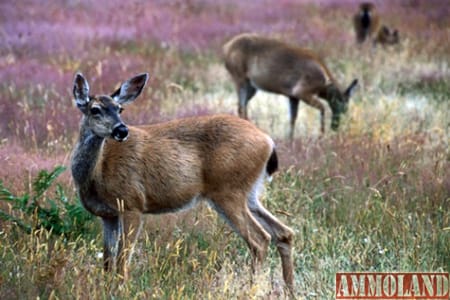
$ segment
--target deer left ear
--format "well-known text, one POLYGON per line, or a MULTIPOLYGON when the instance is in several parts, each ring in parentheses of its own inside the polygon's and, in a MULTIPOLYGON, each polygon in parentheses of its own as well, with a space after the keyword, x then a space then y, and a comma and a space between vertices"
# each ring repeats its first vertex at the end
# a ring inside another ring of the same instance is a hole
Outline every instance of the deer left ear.
POLYGON ((80 73, 77 73, 74 78, 73 95, 75 99, 77 105, 81 110, 81 108, 86 106, 89 101, 89 89, 90 91, 89 85, 87 81, 84 76, 80 73))
POLYGON ((345 95, 348 100, 351 97, 355 90, 358 84, 358 79, 354 79, 347 89, 346 88, 345 95))
POLYGON ((114 100, 120 104, 126 104, 135 100, 139 96, 147 82, 149 77, 148 73, 144 73, 136 76, 124 82, 115 92, 110 95, 114 100))

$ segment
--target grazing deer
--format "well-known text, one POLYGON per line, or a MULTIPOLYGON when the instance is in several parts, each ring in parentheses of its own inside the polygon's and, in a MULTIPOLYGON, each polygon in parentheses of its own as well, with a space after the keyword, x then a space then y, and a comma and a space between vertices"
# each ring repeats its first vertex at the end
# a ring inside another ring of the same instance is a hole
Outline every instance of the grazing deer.
POLYGON ((380 23, 380 19, 376 11, 374 4, 369 2, 365 2, 360 4, 359 11, 354 15, 353 22, 357 43, 362 43, 366 40, 374 37, 377 33, 379 29, 380 23))
POLYGON ((132 249, 141 227, 143 214, 173 212, 190 206, 199 200, 205 199, 246 241, 253 256, 253 268, 264 259, 271 239, 275 244, 281 257, 284 280, 289 288, 293 292, 293 264, 291 255, 293 231, 279 221, 260 204, 259 193, 265 176, 270 176, 277 168, 277 157, 272 139, 249 122, 236 117, 226 115, 188 118, 155 125, 127 126, 121 119, 122 106, 134 101, 139 95, 147 82, 148 74, 141 74, 126 81, 111 95, 90 95, 89 84, 79 72, 74 79, 73 93, 77 106, 82 113, 79 139, 73 151, 71 171, 84 208, 103 220, 104 254, 104 268, 110 271, 115 265, 120 273, 127 277, 127 267, 131 254, 126 251, 132 249))
POLYGON ((337 130, 340 122, 340 115, 347 111, 349 99, 357 83, 356 78, 346 90, 341 90, 325 65, 312 51, 295 47, 277 40, 263 37, 252 34, 242 34, 233 38, 225 44, 223 48, 225 65, 235 84, 239 99, 238 108, 238 113, 241 118, 248 119, 247 108, 248 103, 258 89, 287 96, 290 102, 290 129, 289 138, 293 139, 296 119, 300 100, 319 110, 321 115, 321 133, 325 132, 325 106, 317 97, 327 100, 332 112, 332 129, 337 130))

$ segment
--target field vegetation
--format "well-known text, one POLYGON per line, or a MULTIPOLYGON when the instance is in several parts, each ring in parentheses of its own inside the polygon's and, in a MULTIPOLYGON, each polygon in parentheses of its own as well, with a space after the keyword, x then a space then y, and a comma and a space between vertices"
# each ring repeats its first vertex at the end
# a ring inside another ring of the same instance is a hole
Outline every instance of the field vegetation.
POLYGON ((355 45, 350 19, 360 3, 355 0, 284 0, 226 1, 204 0, 136 1, 98 0, 14 1, 0 1, 0 202, 0 299, 277 299, 286 297, 278 255, 274 247, 252 284, 250 280, 250 254, 244 242, 206 205, 178 214, 148 216, 132 262, 130 281, 121 285, 118 276, 103 273, 101 224, 81 207, 69 173, 70 153, 77 137, 80 116, 72 97, 72 82, 75 72, 80 71, 88 78, 94 93, 110 93, 124 80, 138 73, 149 71, 151 78, 141 97, 122 114, 128 124, 156 123, 181 117, 224 113, 237 114, 237 95, 221 60, 221 45, 234 35, 243 32, 254 32, 286 40, 313 49, 322 57, 342 86, 358 77, 360 84, 339 131, 319 136, 319 111, 301 104, 295 139, 291 144, 286 138, 288 130, 288 101, 280 96, 259 92, 249 104, 250 119, 277 141, 281 169, 267 186, 262 200, 266 207, 295 231, 294 251, 296 296, 300 299, 333 299, 335 274, 339 271, 450 271, 450 64, 450 2, 437 0, 375 1, 380 13, 387 24, 398 29, 401 37, 401 45, 387 48, 355 45))

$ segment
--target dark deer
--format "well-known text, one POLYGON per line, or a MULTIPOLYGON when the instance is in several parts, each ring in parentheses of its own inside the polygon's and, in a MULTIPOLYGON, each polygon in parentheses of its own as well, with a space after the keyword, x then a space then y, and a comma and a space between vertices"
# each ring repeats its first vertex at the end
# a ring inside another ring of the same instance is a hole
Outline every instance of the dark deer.
POLYGON ((369 2, 365 2, 360 4, 359 11, 354 15, 353 19, 353 23, 357 42, 362 43, 368 39, 372 39, 377 33, 379 29, 380 23, 380 18, 377 12, 374 4, 369 2))

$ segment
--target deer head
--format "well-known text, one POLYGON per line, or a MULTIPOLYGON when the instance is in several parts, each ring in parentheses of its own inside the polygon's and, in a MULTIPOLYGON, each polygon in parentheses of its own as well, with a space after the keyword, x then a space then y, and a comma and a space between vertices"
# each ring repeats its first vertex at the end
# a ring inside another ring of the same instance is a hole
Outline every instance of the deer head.
POLYGON ((128 128, 121 119, 120 115, 123 110, 122 106, 132 102, 139 96, 149 77, 147 73, 141 74, 134 77, 123 83, 115 92, 110 95, 105 95, 93 96, 89 95, 90 90, 88 82, 81 73, 77 73, 74 82, 73 93, 77 106, 84 116, 85 122, 90 130, 99 137, 104 138, 110 137, 118 141, 125 141, 128 136, 128 128))

